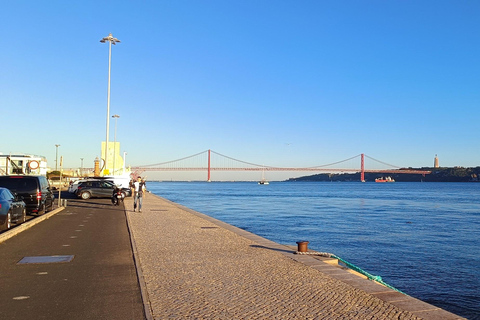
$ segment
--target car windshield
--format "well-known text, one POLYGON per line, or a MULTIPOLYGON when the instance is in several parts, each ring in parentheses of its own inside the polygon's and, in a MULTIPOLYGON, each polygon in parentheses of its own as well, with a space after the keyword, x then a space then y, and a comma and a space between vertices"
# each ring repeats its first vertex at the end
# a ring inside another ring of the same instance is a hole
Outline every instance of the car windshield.
POLYGON ((15 198, 8 189, 2 189, 4 188, 0 189, 0 199, 9 200, 13 200, 15 198))
POLYGON ((100 183, 100 187, 105 188, 114 188, 114 185, 110 183, 109 183, 106 181, 100 183))

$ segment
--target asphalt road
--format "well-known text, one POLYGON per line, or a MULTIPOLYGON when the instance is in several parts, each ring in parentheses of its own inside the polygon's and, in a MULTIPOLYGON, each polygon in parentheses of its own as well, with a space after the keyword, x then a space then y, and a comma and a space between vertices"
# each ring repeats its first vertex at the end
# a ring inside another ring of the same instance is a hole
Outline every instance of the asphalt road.
MULTIPOLYGON (((113 207, 109 199, 92 199, 88 200, 68 199, 68 205, 65 210, 0 244, 0 311, 0 319, 145 319, 144 313, 123 206, 113 207), (18 264, 24 257, 42 257, 42 263, 18 264), (66 256, 72 260, 68 262, 55 262, 56 256, 66 256)), ((62 193, 62 198, 69 197, 68 193, 62 193)))

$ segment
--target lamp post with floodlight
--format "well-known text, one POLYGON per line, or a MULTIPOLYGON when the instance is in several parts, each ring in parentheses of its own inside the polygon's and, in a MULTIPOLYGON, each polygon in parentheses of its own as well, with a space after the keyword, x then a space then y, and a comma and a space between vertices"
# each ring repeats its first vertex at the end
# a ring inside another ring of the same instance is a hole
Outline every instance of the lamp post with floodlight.
POLYGON ((126 167, 126 158, 127 152, 124 151, 123 162, 123 174, 125 173, 126 167))
POLYGON ((100 42, 104 43, 108 41, 109 43, 109 59, 108 80, 107 105, 107 113, 106 134, 105 156, 105 160, 104 173, 108 171, 107 166, 108 168, 108 153, 109 129, 110 107, 110 93, 111 71, 111 45, 121 41, 113 37, 111 33, 107 36, 100 40, 100 42))
POLYGON ((55 167, 55 171, 58 171, 57 167, 58 159, 58 147, 61 145, 59 144, 55 144, 56 148, 56 154, 55 167))

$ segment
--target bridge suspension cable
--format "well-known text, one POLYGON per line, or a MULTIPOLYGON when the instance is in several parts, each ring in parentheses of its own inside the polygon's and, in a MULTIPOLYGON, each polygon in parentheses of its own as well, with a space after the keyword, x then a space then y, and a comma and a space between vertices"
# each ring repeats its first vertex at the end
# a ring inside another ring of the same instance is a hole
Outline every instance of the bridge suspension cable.
POLYGON ((362 155, 360 154, 355 156, 354 156, 350 158, 343 160, 328 164, 324 165, 317 166, 311 167, 306 167, 309 168, 313 168, 311 169, 318 168, 323 168, 328 166, 332 166, 338 164, 349 161, 358 157, 362 155))
MULTIPOLYGON (((231 160, 245 164, 262 168, 281 169, 294 169, 294 168, 287 168, 279 167, 264 165, 255 164, 250 162, 244 161, 227 156, 219 153, 212 150, 211 153, 212 153, 231 160)), ((360 156, 360 154, 355 156, 354 156, 347 159, 323 165, 307 167, 303 167, 295 168, 297 170, 299 170, 306 169, 308 172, 312 169, 320 168, 324 168, 330 166, 331 166, 345 162, 349 161, 356 158, 360 156)))
POLYGON ((387 166, 396 168, 400 169, 401 167, 390 164, 387 163, 376 159, 371 157, 367 155, 365 155, 365 157, 377 162, 387 166))
POLYGON ((248 165, 263 168, 274 168, 276 167, 261 165, 252 163, 245 161, 244 161, 227 156, 219 153, 212 150, 211 153, 228 159, 231 160, 248 165))
POLYGON ((202 154, 206 154, 208 151, 209 150, 204 150, 206 151, 203 151, 193 155, 178 159, 165 162, 153 164, 147 165, 141 165, 137 167, 145 167, 158 166, 175 163, 176 162, 178 162, 192 158, 193 158, 202 154))

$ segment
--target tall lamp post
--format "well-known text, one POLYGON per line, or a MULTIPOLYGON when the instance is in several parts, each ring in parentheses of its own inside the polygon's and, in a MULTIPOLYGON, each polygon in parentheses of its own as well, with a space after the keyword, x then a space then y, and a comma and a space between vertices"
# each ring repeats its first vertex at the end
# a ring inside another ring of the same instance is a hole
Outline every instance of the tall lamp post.
POLYGON ((105 163, 104 172, 108 172, 107 168, 108 166, 108 153, 109 149, 108 148, 109 134, 110 102, 110 93, 111 71, 111 45, 121 41, 113 37, 111 33, 106 37, 103 38, 99 41, 102 43, 109 42, 109 60, 108 79, 108 83, 107 104, 107 112, 106 133, 105 158, 105 163))
POLYGON ((58 161, 58 147, 61 145, 59 144, 55 144, 56 148, 56 158, 55 163, 56 163, 55 167, 55 171, 58 171, 57 167, 58 161))
POLYGON ((127 152, 124 151, 123 164, 123 174, 125 173, 126 167, 126 158, 127 152))
POLYGON ((83 162, 84 158, 80 158, 81 162, 80 172, 80 176, 83 177, 83 162))
POLYGON ((116 140, 117 124, 117 120, 120 116, 116 114, 111 117, 115 119, 114 134, 114 150, 113 167, 113 175, 115 175, 116 157, 116 140))

